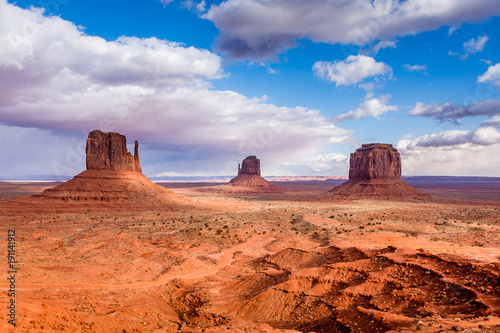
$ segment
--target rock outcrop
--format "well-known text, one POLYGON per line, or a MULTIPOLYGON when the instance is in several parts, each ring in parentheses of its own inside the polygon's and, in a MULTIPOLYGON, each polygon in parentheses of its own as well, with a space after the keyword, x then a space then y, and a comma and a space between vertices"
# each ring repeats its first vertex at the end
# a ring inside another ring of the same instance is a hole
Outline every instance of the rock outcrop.
POLYGON ((372 143, 374 144, 364 144, 353 153, 350 156, 350 161, 349 180, 389 179, 401 180, 401 173, 402 169, 401 162, 401 158, 399 152, 390 144, 372 143))
POLYGON ((261 175, 260 161, 256 156, 252 155, 245 158, 238 166, 238 174, 235 178, 231 179, 229 184, 198 188, 197 190, 201 192, 206 192, 228 194, 279 194, 284 193, 284 190, 278 187, 265 179, 261 175))
POLYGON ((238 176, 232 179, 231 180, 228 185, 234 188, 232 192, 251 193, 282 193, 283 190, 261 177, 260 160, 256 156, 252 155, 245 158, 239 166, 238 164, 238 176))
POLYGON ((126 137, 118 133, 111 132, 105 133, 98 130, 95 130, 89 133, 86 146, 86 166, 87 170, 102 170, 125 171, 137 172, 142 173, 138 151, 138 141, 135 141, 134 157, 127 151, 126 142, 126 137))
POLYGON ((74 205, 90 205, 110 203, 109 207, 126 207, 132 209, 139 207, 163 206, 175 209, 175 207, 189 205, 190 200, 182 196, 175 194, 167 189, 152 182, 146 177, 142 173, 138 151, 138 144, 136 140, 134 155, 127 151, 125 136, 118 133, 107 133, 95 130, 88 134, 86 150, 86 163, 87 169, 61 185, 48 189, 39 194, 33 196, 32 199, 44 202, 50 200, 52 206, 56 201, 70 203, 74 205))
POLYGON ((260 161, 255 155, 251 155, 244 159, 241 164, 238 165, 238 176, 241 175, 256 175, 261 176, 260 161))
POLYGON ((391 144, 372 143, 370 144, 365 144, 350 155, 350 159, 349 180, 341 185, 331 190, 330 193, 341 196, 351 198, 369 198, 392 199, 418 199, 427 197, 428 195, 414 188, 405 182, 401 180, 402 166, 400 154, 391 144))

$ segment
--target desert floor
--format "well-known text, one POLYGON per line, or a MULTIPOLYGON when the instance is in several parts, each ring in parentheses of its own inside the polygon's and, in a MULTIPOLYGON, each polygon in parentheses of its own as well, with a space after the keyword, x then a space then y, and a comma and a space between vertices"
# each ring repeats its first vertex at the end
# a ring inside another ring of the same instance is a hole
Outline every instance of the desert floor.
POLYGON ((54 183, 0 182, 0 230, 4 252, 2 258, 0 332, 274 332, 500 332, 500 181, 496 179, 477 181, 409 180, 411 184, 434 196, 423 201, 345 200, 333 198, 323 193, 342 182, 280 182, 275 184, 287 190, 283 195, 223 195, 196 191, 197 187, 208 184, 174 183, 161 184, 177 193, 189 197, 194 204, 191 208, 142 210, 93 206, 81 214, 61 209, 39 213, 29 208, 15 212, 5 209, 7 201, 40 192, 54 183), (7 235, 9 229, 16 229, 16 328, 8 323, 7 235))

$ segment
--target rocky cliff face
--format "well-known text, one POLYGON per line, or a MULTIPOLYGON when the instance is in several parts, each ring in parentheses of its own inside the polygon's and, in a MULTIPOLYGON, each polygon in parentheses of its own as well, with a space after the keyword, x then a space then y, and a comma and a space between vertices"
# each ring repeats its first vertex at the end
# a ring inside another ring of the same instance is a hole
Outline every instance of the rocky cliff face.
POLYGON ((242 163, 238 167, 238 176, 241 175, 256 175, 261 176, 260 162, 261 161, 255 157, 257 156, 252 155, 244 159, 242 163))
POLYGON ((370 143, 372 144, 365 144, 350 155, 350 162, 349 179, 355 180, 386 179, 390 179, 401 180, 401 158, 399 152, 390 144, 370 143))
POLYGON ((95 130, 89 133, 86 146, 86 160, 87 170, 101 170, 124 171, 129 171, 142 173, 138 151, 138 142, 135 140, 135 148, 134 150, 135 156, 133 156, 127 151, 126 142, 126 137, 118 133, 110 132, 102 132, 98 130, 95 130))

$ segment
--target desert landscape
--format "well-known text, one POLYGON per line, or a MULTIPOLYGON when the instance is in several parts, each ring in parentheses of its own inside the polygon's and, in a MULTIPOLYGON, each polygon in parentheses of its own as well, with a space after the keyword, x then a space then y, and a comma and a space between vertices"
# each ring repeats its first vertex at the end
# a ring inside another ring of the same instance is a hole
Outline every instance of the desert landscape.
MULTIPOLYGON (((367 144, 352 154, 349 179, 280 181, 272 184, 260 178, 260 162, 254 155, 245 159, 236 180, 245 178, 238 186, 250 188, 247 192, 228 184, 150 182, 141 172, 137 142, 134 156, 127 152, 125 137, 118 134, 92 131, 87 142, 87 170, 66 183, 42 182, 0 182, 1 233, 16 230, 16 324, 11 326, 6 308, 0 312, 0 328, 6 332, 324 332, 500 332, 500 178, 420 177, 401 178, 400 154, 390 145, 367 144), (268 186, 260 194, 256 186, 268 186)), ((9 302, 8 283, 2 282, 2 305, 9 302)))

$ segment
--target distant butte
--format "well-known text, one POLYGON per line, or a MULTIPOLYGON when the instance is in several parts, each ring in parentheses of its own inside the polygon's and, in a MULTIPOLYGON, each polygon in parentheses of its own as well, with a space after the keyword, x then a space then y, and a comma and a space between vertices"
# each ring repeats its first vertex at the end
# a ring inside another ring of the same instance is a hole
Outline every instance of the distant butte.
POLYGON ((259 193, 282 193, 283 190, 270 182, 264 179, 261 175, 260 160, 254 155, 252 155, 247 157, 242 161, 241 165, 238 165, 238 175, 230 181, 228 185, 238 189, 243 192, 248 191, 259 193))
POLYGON ((401 180, 402 168, 401 158, 399 153, 391 144, 373 143, 368 144, 364 144, 353 153, 350 156, 349 180, 341 185, 331 190, 330 193, 344 197, 353 198, 370 198, 393 199, 419 199, 428 197, 428 195, 418 190, 401 180))
POLYGON ((232 179, 231 179, 229 183, 222 185, 203 187, 198 188, 197 191, 227 194, 279 194, 284 193, 284 190, 268 181, 261 176, 260 160, 254 155, 252 155, 245 158, 238 166, 238 175, 232 179))

